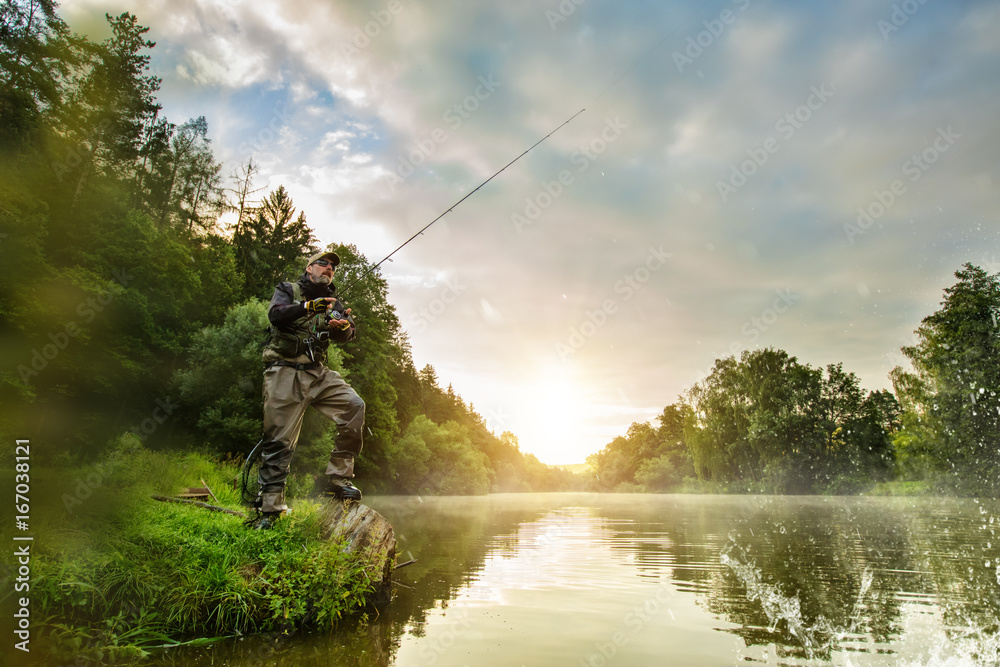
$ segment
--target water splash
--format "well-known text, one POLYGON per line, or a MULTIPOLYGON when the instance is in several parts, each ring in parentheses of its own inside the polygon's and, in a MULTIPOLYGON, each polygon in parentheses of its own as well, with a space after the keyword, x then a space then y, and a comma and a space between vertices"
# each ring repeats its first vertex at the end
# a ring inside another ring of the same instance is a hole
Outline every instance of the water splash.
POLYGON ((862 574, 862 579, 858 597, 852 610, 851 617, 851 623, 848 629, 842 636, 837 638, 840 639, 849 634, 855 634, 859 623, 860 623, 864 600, 874 580, 874 569, 870 566, 866 566, 862 574))
POLYGON ((748 558, 740 547, 734 543, 726 547, 720 555, 721 562, 732 570, 746 588, 747 599, 751 601, 758 600, 769 620, 768 630, 774 633, 782 622, 787 632, 799 641, 809 658, 826 658, 831 650, 835 649, 843 639, 854 634, 860 621, 864 600, 874 580, 874 574, 870 566, 864 570, 859 594, 852 610, 850 625, 846 628, 837 628, 825 617, 819 615, 811 625, 802 618, 799 597, 783 595, 777 587, 763 581, 761 570, 748 558))
POLYGON ((908 661, 899 663, 903 667, 978 667, 984 665, 1000 665, 1000 633, 989 633, 973 627, 959 632, 958 636, 947 637, 942 635, 936 638, 929 657, 925 660, 908 661))
MULTIPOLYGON (((811 625, 802 618, 799 598, 783 595, 777 587, 764 581, 761 571, 735 542, 726 547, 720 555, 720 561, 734 572, 746 588, 746 598, 751 601, 758 600, 769 621, 768 631, 775 632, 782 623, 788 633, 799 641, 809 659, 831 660, 831 651, 836 650, 845 639, 857 636, 865 601, 874 582, 874 570, 868 565, 862 574, 859 592, 851 613, 848 628, 838 628, 821 615, 811 625)), ((879 656, 846 655, 842 657, 848 667, 870 663, 874 659, 880 665, 892 665, 902 667, 978 667, 984 665, 1000 665, 1000 631, 988 631, 979 627, 970 619, 966 619, 968 626, 964 628, 951 628, 932 637, 928 648, 926 655, 916 659, 904 659, 900 656, 886 659, 879 656)))

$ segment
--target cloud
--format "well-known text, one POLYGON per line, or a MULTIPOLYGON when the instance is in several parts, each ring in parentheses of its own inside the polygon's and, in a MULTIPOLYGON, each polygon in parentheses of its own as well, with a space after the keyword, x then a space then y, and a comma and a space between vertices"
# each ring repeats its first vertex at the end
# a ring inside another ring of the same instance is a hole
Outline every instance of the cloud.
POLYGON ((192 48, 186 52, 186 63, 178 64, 177 69, 180 78, 189 80, 196 86, 222 86, 230 88, 237 88, 259 82, 263 79, 266 69, 264 60, 260 55, 246 49, 240 44, 217 36, 198 48, 192 48))

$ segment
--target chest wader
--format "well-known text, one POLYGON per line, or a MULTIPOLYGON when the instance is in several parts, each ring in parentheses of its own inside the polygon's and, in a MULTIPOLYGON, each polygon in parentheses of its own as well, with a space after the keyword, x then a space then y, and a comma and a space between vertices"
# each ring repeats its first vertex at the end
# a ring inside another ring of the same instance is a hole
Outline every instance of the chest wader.
MULTIPOLYGON (((264 437, 255 449, 256 457, 244 469, 244 502, 250 500, 266 516, 276 516, 287 509, 284 500, 285 483, 306 408, 312 406, 338 425, 336 444, 325 472, 331 483, 336 482, 333 495, 359 501, 361 494, 347 482, 353 475, 354 457, 361 452, 365 403, 338 373, 325 368, 330 331, 324 314, 303 316, 279 330, 272 326, 270 339, 264 350, 264 437), (257 481, 257 495, 250 493, 254 476, 257 481)), ((301 288, 293 282, 293 297, 301 303, 301 288)))
MULTIPOLYGON (((266 369, 275 365, 294 367, 298 370, 309 368, 317 368, 326 360, 329 338, 322 313, 302 316, 286 326, 284 331, 273 325, 267 328, 267 338, 261 345, 266 369), (310 359, 307 364, 287 360, 299 358, 303 355, 310 359)), ((266 438, 262 438, 253 448, 242 466, 240 478, 241 501, 243 505, 257 510, 248 522, 259 527, 262 502, 262 490, 268 480, 261 478, 261 466, 267 444, 266 438)), ((298 282, 291 283, 294 302, 299 303, 303 301, 301 286, 298 282)))

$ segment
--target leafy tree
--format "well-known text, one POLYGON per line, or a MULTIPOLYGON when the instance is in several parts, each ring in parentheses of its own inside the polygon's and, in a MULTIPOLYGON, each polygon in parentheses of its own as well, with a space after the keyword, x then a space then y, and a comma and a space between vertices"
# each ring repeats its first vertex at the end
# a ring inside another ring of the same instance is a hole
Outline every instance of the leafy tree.
POLYGON ((901 349, 913 366, 912 373, 898 367, 891 373, 895 388, 907 410, 906 427, 895 442, 904 468, 911 473, 923 472, 951 488, 966 493, 996 495, 1000 490, 997 474, 1000 468, 1000 333, 997 326, 1000 309, 1000 277, 967 262, 955 275, 959 282, 944 290, 945 297, 939 310, 923 319, 916 332, 918 343, 901 349))
POLYGON ((631 491, 637 487, 650 492, 663 492, 673 490, 686 479, 695 476, 684 434, 685 423, 691 416, 691 408, 681 402, 666 407, 658 418, 659 426, 654 428, 650 423, 632 423, 625 436, 618 437, 598 452, 588 457, 587 461, 595 476, 594 485, 596 489, 631 491))
POLYGON ((597 473, 602 489, 613 490, 623 484, 630 484, 634 482, 635 474, 642 462, 654 456, 659 443, 655 429, 649 423, 633 423, 629 428, 626 435, 617 437, 603 449, 587 458, 587 462, 597 473))
POLYGON ((658 445, 653 457, 643 460, 639 465, 634 476, 635 482, 648 492, 666 492, 676 489, 687 479, 696 477, 684 434, 685 423, 694 416, 691 407, 682 402, 666 406, 657 419, 660 423, 657 433, 658 445))
POLYGON ((246 298, 270 298, 277 283, 283 280, 295 280, 304 268, 302 258, 316 251, 313 234, 307 223, 304 211, 295 218, 295 208, 292 200, 283 186, 279 186, 277 190, 272 191, 258 207, 253 207, 249 219, 238 225, 233 233, 232 240, 238 265, 243 268, 245 280, 242 295, 246 298))
POLYGON ((526 452, 523 456, 523 468, 524 490, 539 491, 551 491, 582 490, 582 482, 573 473, 561 468, 544 464, 532 454, 526 452))
POLYGON ((634 476, 635 482, 642 486, 644 490, 651 492, 666 491, 679 486, 682 481, 682 477, 669 456, 659 456, 642 461, 634 476))
POLYGON ((389 368, 390 381, 396 392, 395 412, 400 430, 405 430, 414 417, 422 411, 421 398, 421 384, 412 359, 411 347, 406 333, 400 329, 395 344, 399 354, 398 361, 389 368))
POLYGON ((473 495, 486 493, 489 489, 489 470, 487 457, 472 446, 467 428, 454 422, 438 425, 422 415, 418 415, 388 454, 390 466, 395 472, 395 483, 404 493, 454 495, 473 495))
POLYGON ((845 373, 840 363, 827 366, 827 374, 823 381, 821 393, 820 415, 827 441, 826 448, 816 462, 815 470, 828 481, 814 486, 818 489, 834 493, 852 493, 868 487, 872 480, 887 480, 894 471, 894 453, 891 439, 900 426, 899 418, 901 410, 893 394, 885 390, 870 393, 865 397, 855 373, 845 373))
POLYGON ((766 466, 790 454, 807 455, 814 446, 803 411, 795 409, 797 403, 807 403, 810 389, 814 395, 818 393, 817 373, 801 366, 785 352, 768 348, 763 350, 745 351, 738 363, 734 357, 717 360, 711 376, 691 389, 689 397, 697 415, 687 434, 695 467, 700 477, 719 482, 741 481, 759 483, 776 474, 766 466))
POLYGON ((161 225, 174 222, 187 228, 188 233, 213 227, 215 220, 213 216, 221 207, 222 193, 220 182, 221 166, 215 161, 207 135, 208 125, 205 116, 187 121, 177 129, 171 124, 157 123, 150 130, 149 140, 143 150, 143 156, 151 155, 150 174, 141 173, 137 177, 137 187, 143 187, 152 214, 157 216, 161 225))
POLYGON ((231 308, 220 325, 206 327, 196 334, 188 349, 186 366, 175 372, 173 380, 184 409, 183 418, 203 436, 210 451, 244 453, 260 438, 262 419, 261 341, 267 324, 267 302, 250 301, 231 308))
POLYGON ((46 122, 45 117, 61 107, 65 93, 64 81, 79 59, 73 50, 81 41, 71 36, 65 22, 55 13, 55 3, 50 0, 5 0, 0 6, 0 154, 8 155, 30 144, 38 145, 46 122))
POLYGON ((112 37, 98 45, 87 43, 79 50, 81 64, 75 71, 73 85, 68 87, 68 94, 60 107, 56 121, 68 144, 66 158, 55 166, 57 178, 73 187, 71 208, 77 205, 89 178, 95 176, 116 179, 133 174, 144 139, 144 129, 161 110, 154 97, 161 80, 147 73, 150 56, 142 52, 156 45, 143 37, 150 29, 139 25, 135 15, 124 13, 116 17, 106 15, 112 29, 112 37))
POLYGON ((874 392, 865 397, 854 374, 844 372, 840 364, 827 366, 825 377, 822 371, 800 363, 784 351, 769 349, 745 351, 739 361, 732 357, 717 361, 712 374, 689 392, 694 412, 687 421, 686 435, 696 470, 701 478, 745 489, 798 493, 853 492, 892 474, 891 437, 898 424, 898 408, 890 394, 874 392))

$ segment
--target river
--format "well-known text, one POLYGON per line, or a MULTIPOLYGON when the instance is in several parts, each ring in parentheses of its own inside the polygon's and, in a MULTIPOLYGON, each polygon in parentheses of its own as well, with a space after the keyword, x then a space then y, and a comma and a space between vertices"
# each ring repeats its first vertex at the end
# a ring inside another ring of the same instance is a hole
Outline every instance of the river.
POLYGON ((394 602, 361 626, 346 624, 333 634, 246 638, 165 655, 167 663, 190 665, 252 665, 396 667, 552 667, 627 667, 657 665, 974 665, 1000 662, 1000 502, 969 499, 580 494, 504 494, 481 497, 371 497, 364 501, 394 524, 399 562, 415 558, 418 562, 397 571, 394 602))

